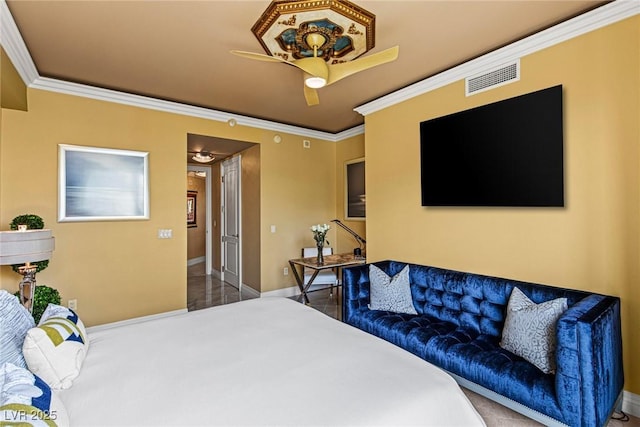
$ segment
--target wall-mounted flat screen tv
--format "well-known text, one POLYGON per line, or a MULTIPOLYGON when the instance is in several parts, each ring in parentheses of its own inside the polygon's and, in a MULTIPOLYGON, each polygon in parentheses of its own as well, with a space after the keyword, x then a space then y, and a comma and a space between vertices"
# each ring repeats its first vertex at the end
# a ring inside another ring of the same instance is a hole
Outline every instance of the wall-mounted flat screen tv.
POLYGON ((422 122, 420 126, 422 206, 494 206, 517 207, 564 207, 563 134, 563 93, 560 85, 524 95, 422 122))

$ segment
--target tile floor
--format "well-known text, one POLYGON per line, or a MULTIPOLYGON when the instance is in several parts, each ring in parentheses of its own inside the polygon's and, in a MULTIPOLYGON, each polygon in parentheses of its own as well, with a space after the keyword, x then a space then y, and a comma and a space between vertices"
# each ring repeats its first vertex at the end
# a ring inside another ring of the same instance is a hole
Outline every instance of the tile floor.
MULTIPOLYGON (((187 305, 189 311, 230 303, 252 298, 246 295, 240 295, 237 289, 211 276, 205 275, 204 270, 204 262, 188 267, 187 305)), ((484 419, 488 427, 527 427, 540 426, 542 425, 526 417, 469 390, 463 388, 463 390, 477 410, 484 419)), ((332 296, 328 290, 322 290, 309 293, 310 306, 340 321, 342 317, 339 292, 334 292, 332 296)), ((628 422, 613 420, 609 422, 608 427, 640 427, 640 418, 631 417, 628 422)))

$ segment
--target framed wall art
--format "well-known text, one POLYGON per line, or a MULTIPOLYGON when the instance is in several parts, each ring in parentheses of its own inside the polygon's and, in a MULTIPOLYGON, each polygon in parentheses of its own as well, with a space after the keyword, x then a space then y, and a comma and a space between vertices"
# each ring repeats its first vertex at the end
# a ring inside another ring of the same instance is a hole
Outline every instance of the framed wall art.
POLYGON ((149 201, 148 152, 121 150, 59 144, 58 222, 81 221, 142 220, 149 219, 149 201))
POLYGON ((345 162, 345 219, 350 220, 366 220, 366 202, 365 179, 365 162, 363 157, 345 162))
POLYGON ((187 191, 187 227, 189 228, 193 227, 197 227, 197 191, 187 191))

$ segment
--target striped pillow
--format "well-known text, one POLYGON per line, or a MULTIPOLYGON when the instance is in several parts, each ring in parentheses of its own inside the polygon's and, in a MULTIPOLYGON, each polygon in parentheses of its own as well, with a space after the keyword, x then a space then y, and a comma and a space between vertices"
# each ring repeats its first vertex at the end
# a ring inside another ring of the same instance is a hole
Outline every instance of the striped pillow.
POLYGON ((65 426, 69 425, 68 415, 62 403, 45 382, 27 370, 16 366, 10 363, 6 363, 0 366, 0 425, 40 426, 65 426))
POLYGON ((4 290, 0 290, 0 365, 7 363, 11 363, 22 368, 26 368, 26 363, 22 353, 22 348, 23 342, 28 331, 35 326, 33 318, 27 309, 22 306, 17 297, 4 290))
POLYGON ((24 340, 23 351, 29 370, 43 379, 52 389, 65 389, 71 387, 73 381, 79 374, 89 346, 86 331, 82 322, 74 311, 57 305, 50 304, 45 311, 38 327, 29 330, 24 340))

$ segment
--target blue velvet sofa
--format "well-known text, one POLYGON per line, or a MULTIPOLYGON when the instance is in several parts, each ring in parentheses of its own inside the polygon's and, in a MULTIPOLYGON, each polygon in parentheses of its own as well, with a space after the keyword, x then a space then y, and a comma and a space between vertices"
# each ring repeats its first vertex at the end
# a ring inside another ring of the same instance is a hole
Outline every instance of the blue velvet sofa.
MULTIPOLYGON (((343 269, 344 300, 343 305, 343 321, 395 344, 450 373, 461 385, 486 396, 547 425, 604 426, 620 401, 624 379, 622 363, 620 301, 616 297, 443 269, 434 267, 410 264, 409 278, 412 298, 417 315, 372 310, 368 308, 370 297, 369 264, 343 269), (512 289, 517 286, 535 303, 566 297, 568 308, 556 322, 556 372, 547 375, 527 361, 499 347, 507 306, 512 289)), ((390 276, 394 276, 408 264, 394 261, 382 261, 374 264, 390 276)))

